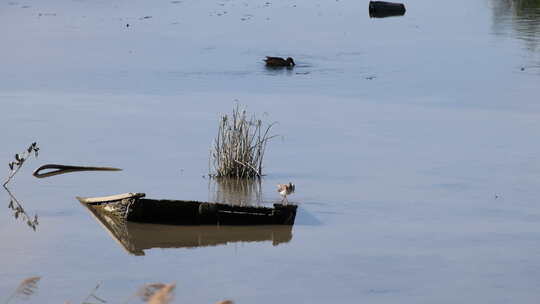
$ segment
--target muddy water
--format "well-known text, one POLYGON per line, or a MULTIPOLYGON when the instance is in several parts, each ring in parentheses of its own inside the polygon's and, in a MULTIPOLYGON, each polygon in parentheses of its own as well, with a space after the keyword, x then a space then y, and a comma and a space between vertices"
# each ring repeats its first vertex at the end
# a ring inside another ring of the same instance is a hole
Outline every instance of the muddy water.
MULTIPOLYGON (((537 1, 414 1, 407 4, 407 14, 400 18, 369 19, 366 1, 135 1, 11 1, 0 2, 0 69, 0 160, 5 163, 34 140, 41 145, 39 160, 30 160, 9 187, 30 215, 40 215, 36 233, 4 206, 0 216, 0 300, 6 299, 24 277, 42 275, 38 293, 26 303, 81 302, 99 282, 98 295, 113 304, 125 301, 140 285, 150 282, 177 282, 177 302, 211 303, 227 297, 241 303, 309 302, 314 303, 454 303, 459 302, 536 303, 540 295, 540 236, 538 203, 540 176, 540 105, 538 97, 540 78, 540 14, 537 1), (146 192, 148 197, 202 200, 248 200, 269 203, 279 200, 275 183, 295 181, 298 191, 288 199, 301 205, 296 224, 289 232, 267 227, 241 229, 187 228, 170 231, 168 227, 131 225, 120 230, 132 238, 119 239, 75 200, 74 196, 97 196, 131 191, 146 192), (202 176, 208 173, 208 150, 217 129, 217 114, 229 111, 237 101, 270 121, 279 121, 273 131, 280 136, 269 145, 262 184, 237 186, 215 184, 202 176), (29 173, 44 162, 119 167, 125 171, 74 173, 37 180, 29 173), (294 70, 266 70, 261 61, 266 55, 293 56, 298 64, 294 70)), ((8 193, 0 191, 0 202, 9 205, 8 193)))

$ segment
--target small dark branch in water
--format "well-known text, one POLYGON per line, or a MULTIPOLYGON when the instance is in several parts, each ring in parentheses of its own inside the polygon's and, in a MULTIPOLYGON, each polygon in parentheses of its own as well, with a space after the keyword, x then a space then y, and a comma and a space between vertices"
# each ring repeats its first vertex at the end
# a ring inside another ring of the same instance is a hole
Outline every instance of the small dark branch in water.
POLYGON ((96 295, 96 291, 99 289, 100 285, 100 283, 99 282, 96 286, 85 299, 82 303, 83 304, 100 304, 107 303, 107 301, 101 298, 96 295), (98 302, 93 302, 96 301, 98 302))
POLYGON ((38 147, 36 142, 33 142, 26 150, 26 151, 21 154, 15 154, 15 161, 10 162, 8 165, 10 169, 10 172, 3 184, 4 188, 6 187, 6 186, 15 175, 22 167, 24 163, 32 154, 37 158, 38 156, 38 152, 40 148, 38 147))

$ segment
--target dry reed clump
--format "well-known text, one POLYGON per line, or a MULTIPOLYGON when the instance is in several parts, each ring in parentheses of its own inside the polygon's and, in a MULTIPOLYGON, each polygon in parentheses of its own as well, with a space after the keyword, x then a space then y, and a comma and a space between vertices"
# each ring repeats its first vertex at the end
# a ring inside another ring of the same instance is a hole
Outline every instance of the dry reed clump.
POLYGON ((215 172, 212 177, 254 178, 262 176, 262 168, 267 142, 274 137, 269 135, 269 131, 275 123, 264 126, 262 120, 258 119, 254 116, 249 117, 245 109, 240 109, 240 106, 236 105, 231 115, 225 114, 220 117, 217 137, 211 150, 211 155, 215 172))

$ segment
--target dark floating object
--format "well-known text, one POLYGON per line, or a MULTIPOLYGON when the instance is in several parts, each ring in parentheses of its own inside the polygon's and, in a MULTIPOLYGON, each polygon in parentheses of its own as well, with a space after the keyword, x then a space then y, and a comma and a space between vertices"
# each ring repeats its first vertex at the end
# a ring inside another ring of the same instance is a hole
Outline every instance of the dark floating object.
POLYGON ((129 222, 124 219, 117 216, 110 212, 104 211, 91 205, 84 203, 83 204, 106 230, 110 233, 111 237, 121 245, 128 253, 139 256, 145 255, 145 250, 156 248, 191 248, 224 245, 229 243, 246 242, 272 242, 272 246, 277 246, 283 243, 289 242, 292 238, 292 226, 280 225, 238 226, 177 226, 148 224, 129 222))
POLYGON ((33 176, 40 178, 48 177, 56 175, 68 173, 72 172, 85 171, 121 171, 122 169, 110 167, 98 167, 76 166, 63 165, 53 164, 48 164, 40 167, 33 172, 33 176), (40 173, 40 171, 49 169, 53 170, 45 173, 40 173))
POLYGON ((396 3, 380 1, 370 1, 369 6, 369 16, 375 18, 381 18, 395 16, 403 16, 406 11, 404 4, 400 3, 396 3))
POLYGON ((294 62, 293 58, 289 57, 286 59, 279 57, 272 57, 268 56, 263 60, 266 62, 266 66, 271 67, 291 67, 295 66, 295 62, 294 62))
POLYGON ((293 225, 297 209, 297 205, 274 204, 273 207, 235 206, 226 204, 181 200, 166 200, 144 199, 145 193, 127 193, 104 197, 87 198, 77 197, 80 202, 95 210, 108 213, 121 219, 135 222, 180 225, 293 225))

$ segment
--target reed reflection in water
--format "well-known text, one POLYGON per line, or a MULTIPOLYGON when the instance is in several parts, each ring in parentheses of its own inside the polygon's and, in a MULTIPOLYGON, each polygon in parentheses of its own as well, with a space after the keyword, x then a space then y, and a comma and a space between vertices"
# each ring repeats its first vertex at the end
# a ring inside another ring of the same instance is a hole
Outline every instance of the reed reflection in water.
POLYGON ((493 30, 496 35, 507 35, 507 28, 512 30, 511 36, 512 35, 525 42, 527 49, 531 51, 538 51, 538 46, 540 43, 540 0, 492 0, 491 4, 493 12, 493 30))
POLYGON ((213 178, 209 180, 209 190, 210 196, 209 200, 213 202, 235 205, 245 206, 254 205, 262 205, 262 194, 261 179, 246 179, 224 178, 213 178))

